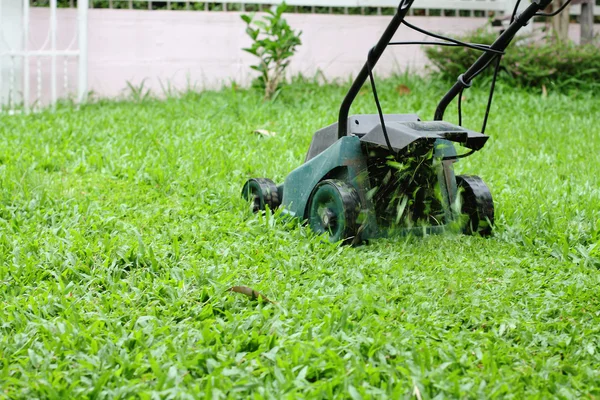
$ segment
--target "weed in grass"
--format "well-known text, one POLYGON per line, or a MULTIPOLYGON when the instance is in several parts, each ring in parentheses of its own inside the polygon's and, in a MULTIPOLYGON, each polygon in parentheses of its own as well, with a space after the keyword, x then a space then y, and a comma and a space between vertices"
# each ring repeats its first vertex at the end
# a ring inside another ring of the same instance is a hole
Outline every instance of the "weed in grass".
MULTIPOLYGON (((476 173, 490 185, 497 207, 496 236, 490 239, 462 236, 384 239, 358 248, 331 246, 294 221, 284 221, 278 213, 254 216, 239 196, 246 178, 265 176, 281 182, 289 171, 301 164, 313 132, 335 120, 345 88, 333 85, 319 86, 308 81, 290 86, 274 103, 262 103, 261 93, 243 90, 190 94, 164 101, 100 102, 76 110, 59 106, 56 112, 0 119, 0 398, 243 398, 341 398, 458 397, 568 398, 600 396, 599 310, 600 224, 599 109, 594 92, 542 95, 499 85, 489 124, 490 141, 482 151, 457 163, 458 173, 476 173), (274 304, 227 291, 233 286, 247 286, 271 299, 274 304), (251 134, 257 128, 279 133, 268 138, 251 134)), ((430 119, 445 86, 415 78, 396 78, 381 82, 379 94, 386 112, 413 112, 430 119), (402 83, 411 92, 399 98, 395 89, 402 83)), ((487 92, 473 87, 464 100, 466 126, 478 129, 487 92)), ((356 103, 353 113, 375 113, 368 90, 356 103)))

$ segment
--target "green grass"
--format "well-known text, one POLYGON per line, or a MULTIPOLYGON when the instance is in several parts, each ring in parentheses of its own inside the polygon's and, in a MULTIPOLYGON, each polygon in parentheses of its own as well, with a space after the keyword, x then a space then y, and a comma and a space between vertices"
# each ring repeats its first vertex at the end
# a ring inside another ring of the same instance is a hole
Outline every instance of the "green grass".
MULTIPOLYGON (((335 121, 344 87, 303 82, 285 90, 274 104, 260 102, 262 93, 229 89, 162 101, 100 102, 77 111, 67 107, 30 116, 0 116, 0 398, 308 398, 598 398, 600 394, 600 277, 600 105, 594 92, 543 95, 499 86, 488 129, 491 138, 484 150, 457 164, 457 172, 478 174, 490 185, 496 205, 497 226, 495 237, 439 236, 382 240, 357 248, 325 244, 306 228, 268 216, 253 216, 240 198, 241 185, 250 177, 269 177, 280 183, 287 173, 301 164, 314 130, 335 121), (226 290, 234 285, 246 285, 265 294, 275 304, 263 303, 226 290), (279 133, 273 138, 258 137, 250 132, 260 128, 279 133)), ((396 77, 379 85, 386 112, 414 112, 429 120, 444 88, 440 83, 396 77), (412 89, 410 95, 398 96, 395 89, 401 81, 412 89)), ((464 125, 478 130, 487 93, 475 87, 466 93, 464 125)), ((352 112, 375 112, 368 90, 361 94, 352 112)), ((455 108, 449 109, 448 120, 456 121, 455 108)))

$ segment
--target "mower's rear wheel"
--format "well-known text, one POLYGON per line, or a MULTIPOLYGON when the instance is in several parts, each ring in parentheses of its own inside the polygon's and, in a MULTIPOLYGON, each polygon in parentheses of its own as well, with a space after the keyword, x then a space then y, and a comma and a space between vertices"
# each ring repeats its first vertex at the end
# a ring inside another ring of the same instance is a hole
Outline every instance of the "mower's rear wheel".
POLYGON ((494 222, 494 206, 492 196, 490 190, 479 176, 458 175, 456 178, 458 188, 462 198, 462 207, 461 212, 469 217, 463 232, 471 235, 476 234, 483 236, 491 236, 494 222))
POLYGON ((261 210, 265 210, 267 204, 272 211, 281 205, 276 184, 272 180, 265 178, 254 178, 247 181, 244 186, 242 191, 242 195, 247 201, 251 201, 251 207, 253 212, 255 213, 261 210))
POLYGON ((361 208, 359 196, 355 189, 350 185, 340 180, 332 179, 327 179, 316 185, 309 199, 308 210, 308 220, 310 228, 318 234, 326 233, 330 242, 337 242, 341 240, 347 243, 358 244, 361 239, 357 236, 359 225, 358 220, 361 208))

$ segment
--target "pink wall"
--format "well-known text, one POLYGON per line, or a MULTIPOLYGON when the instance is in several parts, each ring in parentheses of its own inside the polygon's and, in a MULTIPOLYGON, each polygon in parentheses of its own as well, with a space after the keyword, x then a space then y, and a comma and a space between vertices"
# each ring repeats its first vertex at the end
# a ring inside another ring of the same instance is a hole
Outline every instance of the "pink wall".
MULTIPOLYGON (((248 83, 254 57, 241 50, 250 44, 245 32, 245 25, 236 12, 157 11, 93 9, 89 13, 89 89, 100 96, 117 96, 127 92, 127 81, 137 86, 146 78, 145 85, 158 94, 162 93, 161 82, 183 90, 191 86, 198 88, 216 88, 232 79, 243 84, 248 83)), ((303 30, 303 42, 291 65, 291 72, 313 76, 319 68, 328 79, 337 78, 345 79, 359 70, 365 61, 368 50, 373 46, 389 22, 390 16, 356 16, 316 14, 289 14, 285 17, 293 28, 303 30)), ((377 72, 381 75, 406 69, 421 70, 427 62, 419 46, 404 46, 389 49, 377 66, 377 72)), ((427 17, 410 17, 413 23, 426 29, 449 34, 460 34, 486 24, 485 18, 427 17)), ((60 9, 59 14, 59 47, 67 47, 76 26, 76 10, 60 9)), ((32 12, 33 29, 32 42, 40 44, 44 40, 48 25, 48 9, 34 8, 32 12)), ((76 87, 76 62, 68 62, 66 74, 60 60, 59 71, 76 87)), ((396 38, 400 40, 424 40, 425 36, 402 27, 396 38)), ((44 66, 44 82, 48 83, 49 63, 44 66)), ((48 87, 47 83, 42 90, 47 99, 48 87)), ((577 36, 578 25, 573 25, 573 35, 577 36)), ((35 89, 36 76, 32 76, 32 90, 35 89)), ((64 79, 60 78, 59 87, 63 87, 64 79)))
MULTIPOLYGON (((188 80, 202 87, 216 87, 232 79, 243 84, 248 82, 250 66, 255 60, 253 56, 241 50, 251 44, 245 33, 245 26, 238 13, 228 12, 194 12, 94 10, 90 15, 90 85, 100 93, 117 94, 123 87, 124 81, 140 82, 144 77, 155 89, 160 90, 158 78, 171 82, 177 87, 186 87, 188 80)), ((356 72, 363 64, 369 49, 376 41, 389 21, 389 17, 371 17, 328 15, 292 14, 286 17, 292 27, 303 31, 303 43, 291 64, 291 72, 312 75, 320 68, 327 78, 345 78, 356 72)), ((381 62, 380 71, 386 73, 395 68, 420 67, 425 63, 422 52, 417 48, 396 49, 381 62)), ((479 19, 422 18, 416 23, 450 33, 454 33, 477 27, 486 21, 479 19)), ((409 40, 420 40, 424 35, 405 31, 398 38, 405 37, 409 40)))

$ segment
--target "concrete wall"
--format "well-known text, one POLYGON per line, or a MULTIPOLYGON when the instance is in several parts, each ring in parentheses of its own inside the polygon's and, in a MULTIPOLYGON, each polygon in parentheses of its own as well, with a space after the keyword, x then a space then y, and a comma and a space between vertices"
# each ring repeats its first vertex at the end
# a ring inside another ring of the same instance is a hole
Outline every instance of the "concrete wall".
MULTIPOLYGON (((245 26, 238 13, 145 11, 94 10, 90 15, 90 86, 99 93, 110 95, 118 94, 126 80, 138 83, 146 77, 153 88, 160 90, 158 78, 171 82, 178 87, 185 87, 190 82, 201 87, 216 87, 232 79, 244 85, 248 82, 251 71, 249 67, 256 59, 241 49, 251 44, 245 33, 245 26)), ((312 76, 320 69, 327 78, 345 78, 358 71, 366 59, 368 50, 374 45, 391 18, 333 15, 292 14, 286 17, 292 27, 303 31, 303 44, 291 63, 291 73, 301 73, 312 76)), ((389 52, 378 67, 378 71, 385 74, 394 69, 401 70, 407 68, 415 69, 422 68, 426 61, 420 49, 414 46, 395 49, 389 52)), ((449 33, 456 33, 475 28, 485 23, 483 19, 461 18, 419 18, 416 23, 430 29, 434 29, 449 33)), ((396 36, 398 40, 422 40, 424 35, 406 30, 396 36)))
MULTIPOLYGON (((195 88, 216 88, 232 80, 242 84, 249 83, 251 71, 249 67, 254 61, 254 57, 241 50, 251 43, 245 33, 245 25, 236 12, 157 11, 93 9, 89 13, 89 89, 101 97, 112 97, 127 93, 127 82, 139 86, 143 80, 157 95, 162 93, 161 83, 166 87, 168 83, 178 89, 195 88)), ((377 41, 391 17, 383 16, 357 16, 314 14, 290 14, 285 17, 293 28, 303 30, 303 42, 291 65, 292 73, 302 73, 311 77, 320 69, 328 79, 348 78, 362 67, 369 49, 377 41)), ((414 71, 422 70, 427 62, 419 45, 390 48, 377 66, 377 75, 384 75, 409 68, 414 71)), ((485 24, 486 20, 481 18, 432 17, 410 17, 413 23, 426 29, 453 35, 469 31, 485 24)), ((77 60, 58 59, 58 80, 59 94, 63 96, 76 91, 77 73, 77 60)), ((58 48, 67 48, 76 31, 76 9, 59 9, 58 48)), ((31 46, 36 48, 42 45, 47 35, 49 10, 35 7, 31 12, 32 23, 31 46)), ((49 89, 49 58, 44 58, 39 66, 36 60, 31 60, 32 72, 31 79, 32 93, 39 89, 37 71, 41 71, 42 82, 41 95, 47 102, 49 89)), ((426 40, 424 35, 402 28, 396 36, 396 40, 426 40)), ((578 25, 572 25, 574 38, 578 36, 578 25)))
MULTIPOLYGON (((168 84, 178 89, 195 88, 216 88, 233 80, 246 85, 251 78, 250 66, 256 59, 241 49, 250 45, 239 12, 198 12, 91 9, 89 13, 89 39, 88 56, 89 90, 102 97, 112 97, 127 93, 127 81, 138 87, 142 82, 159 95, 168 84)), ((302 73, 311 77, 320 69, 328 79, 347 78, 358 71, 364 63, 368 51, 377 41, 391 18, 382 16, 362 16, 291 14, 285 16, 292 27, 303 31, 303 42, 291 65, 291 74, 302 73)), ((426 59, 418 46, 392 48, 378 64, 377 73, 383 75, 406 69, 419 70, 426 64, 426 59)), ((413 17, 413 22, 425 28, 452 34, 461 33, 485 24, 485 18, 463 18, 413 17)), ((49 98, 50 58, 45 57, 30 61, 32 98, 38 97, 40 74, 42 83, 41 94, 45 104, 49 98)), ((58 57, 58 84, 60 97, 76 92, 77 72, 77 60, 58 57)), ((40 48, 48 35, 49 11, 43 8, 32 8, 31 13, 32 28, 30 49, 40 48)), ((67 48, 76 30, 76 10, 58 9, 58 48, 67 48)), ((404 28, 397 36, 397 40, 424 40, 423 35, 404 28)))

